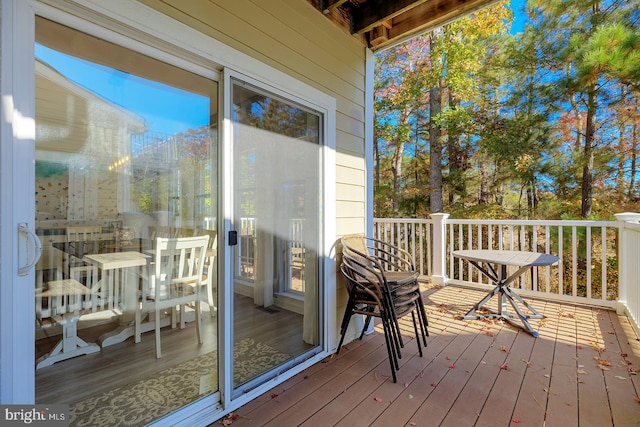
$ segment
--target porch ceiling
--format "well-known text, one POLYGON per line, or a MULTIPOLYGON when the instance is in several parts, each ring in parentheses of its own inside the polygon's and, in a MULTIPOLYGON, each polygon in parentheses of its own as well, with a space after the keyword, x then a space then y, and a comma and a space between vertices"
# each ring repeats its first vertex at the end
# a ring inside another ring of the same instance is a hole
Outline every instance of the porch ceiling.
POLYGON ((379 50, 411 37, 428 31, 465 15, 481 7, 487 6, 497 0, 306 0, 326 15, 339 27, 360 39, 362 43, 374 51, 379 50))

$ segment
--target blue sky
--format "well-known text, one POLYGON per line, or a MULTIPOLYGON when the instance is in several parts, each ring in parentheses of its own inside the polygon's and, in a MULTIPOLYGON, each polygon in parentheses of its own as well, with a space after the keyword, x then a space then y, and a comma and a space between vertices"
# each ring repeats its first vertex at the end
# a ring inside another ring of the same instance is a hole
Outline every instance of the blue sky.
POLYGON ((55 69, 67 79, 88 90, 94 92, 114 105, 119 106, 144 118, 150 130, 171 135, 192 128, 209 124, 210 109, 210 103, 207 97, 192 93, 104 66, 79 59, 53 50, 38 44, 35 49, 37 58, 55 69))
MULTIPOLYGON (((63 54, 38 44, 36 44, 36 57, 60 72, 64 76, 78 85, 96 93, 110 102, 143 117, 151 130, 172 135, 187 129, 209 124, 210 103, 208 98, 171 87, 164 84, 148 80, 120 71, 63 54)), ((523 30, 525 22, 523 10, 526 0, 511 0, 511 6, 514 12, 514 21, 511 32, 516 33, 523 30)))
POLYGON ((526 0, 511 0, 511 7, 514 13, 514 21, 512 25, 511 32, 515 34, 515 33, 523 31, 526 20, 526 17, 524 13, 524 7, 526 3, 526 0))

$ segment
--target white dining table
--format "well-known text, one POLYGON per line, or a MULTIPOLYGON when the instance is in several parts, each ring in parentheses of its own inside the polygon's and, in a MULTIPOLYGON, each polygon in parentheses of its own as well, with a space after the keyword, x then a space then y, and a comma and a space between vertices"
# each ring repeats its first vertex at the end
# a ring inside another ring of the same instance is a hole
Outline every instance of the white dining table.
POLYGON ((53 300, 62 298, 66 299, 65 305, 67 312, 62 314, 57 314, 52 317, 56 323, 62 327, 62 337, 50 352, 40 357, 36 361, 36 369, 42 368, 63 360, 82 355, 91 354, 100 351, 100 347, 94 343, 88 343, 82 339, 77 334, 77 326, 80 316, 81 300, 82 296, 90 294, 91 291, 81 283, 73 279, 62 279, 64 280, 49 281, 46 285, 46 289, 38 293, 36 297, 49 299, 49 304, 53 304, 53 300))
POLYGON ((454 257, 466 260, 477 268, 492 281, 494 288, 481 300, 477 303, 461 318, 469 320, 475 319, 494 318, 503 319, 514 325, 522 328, 536 338, 539 334, 531 326, 527 319, 543 319, 543 315, 536 311, 534 307, 522 299, 509 285, 518 279, 527 271, 535 267, 544 267, 553 265, 560 261, 558 257, 550 254, 525 251, 499 250, 457 250, 452 253, 454 257), (496 311, 484 305, 496 295, 499 299, 496 311), (507 266, 514 266, 518 268, 511 274, 507 273, 507 266), (519 305, 523 306, 528 310, 527 314, 523 312, 519 305), (515 313, 509 313, 508 304, 512 307, 515 313))
POLYGON ((105 281, 110 299, 109 308, 118 313, 119 323, 117 328, 100 336, 98 341, 101 347, 104 347, 122 342, 135 334, 133 323, 138 302, 139 277, 133 269, 138 268, 146 268, 150 256, 137 251, 125 251, 96 254, 90 254, 84 255, 83 260, 87 263, 95 265, 102 270, 103 275, 101 280, 105 281))

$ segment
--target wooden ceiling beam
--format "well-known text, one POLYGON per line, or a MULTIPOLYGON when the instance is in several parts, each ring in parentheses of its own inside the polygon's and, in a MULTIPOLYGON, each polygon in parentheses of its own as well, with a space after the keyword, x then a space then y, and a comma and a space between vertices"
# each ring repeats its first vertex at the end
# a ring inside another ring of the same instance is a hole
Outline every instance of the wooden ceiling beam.
MULTIPOLYGON (((393 20, 393 25, 389 28, 387 36, 388 40, 384 45, 388 45, 431 30, 443 25, 451 21, 497 1, 498 0, 433 0, 417 6, 409 13, 397 16, 393 20)), ((378 45, 375 49, 381 49, 382 45, 378 45)))
POLYGON ((332 10, 342 6, 343 4, 347 2, 347 0, 320 0, 320 8, 324 14, 329 14, 332 10))
POLYGON ((384 22, 392 19, 404 13, 409 12, 416 7, 428 1, 429 0, 368 0, 358 6, 354 6, 350 8, 351 18, 351 31, 353 35, 362 34, 373 29, 384 22))

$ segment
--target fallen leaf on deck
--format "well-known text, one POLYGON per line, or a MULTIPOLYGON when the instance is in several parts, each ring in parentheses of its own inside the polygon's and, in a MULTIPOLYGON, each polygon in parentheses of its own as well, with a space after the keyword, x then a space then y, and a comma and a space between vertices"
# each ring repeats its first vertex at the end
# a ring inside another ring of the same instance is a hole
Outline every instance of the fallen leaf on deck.
POLYGON ((412 394, 408 394, 407 396, 409 399, 413 399, 413 395, 412 394))
POLYGON ((452 365, 449 365, 450 370, 451 369, 455 368, 455 364, 450 364, 452 365))
POLYGON ((436 387, 437 385, 437 383, 431 383, 432 388, 433 387, 436 387))
POLYGON ((224 426, 228 426, 232 424, 233 422, 239 418, 239 415, 233 413, 229 413, 227 416, 222 419, 220 423, 224 426))
POLYGON ((640 396, 635 396, 635 398, 636 402, 640 403, 640 396))
POLYGON ((378 397, 374 397, 374 399, 376 402, 380 402, 384 401, 382 399, 378 397))
POLYGON ((625 380, 628 379, 628 378, 621 376, 615 376, 616 380, 617 379, 625 380))
POLYGON ((512 422, 518 424, 522 421, 519 419, 513 419, 512 422))
POLYGON ((414 422, 410 422, 409 425, 412 426, 416 426, 418 425, 414 422))
POLYGON ((577 374, 587 374, 587 372, 580 368, 578 369, 577 370, 577 374))
POLYGON ((499 348, 500 351, 508 352, 507 348, 503 345, 502 344, 499 348))
POLYGON ((501 365, 501 367, 500 368, 504 370, 508 370, 507 371, 511 369, 509 368, 508 364, 504 363, 506 364, 501 365))
POLYGON ((278 394, 274 393, 272 393, 271 396, 272 399, 278 397, 278 394))

